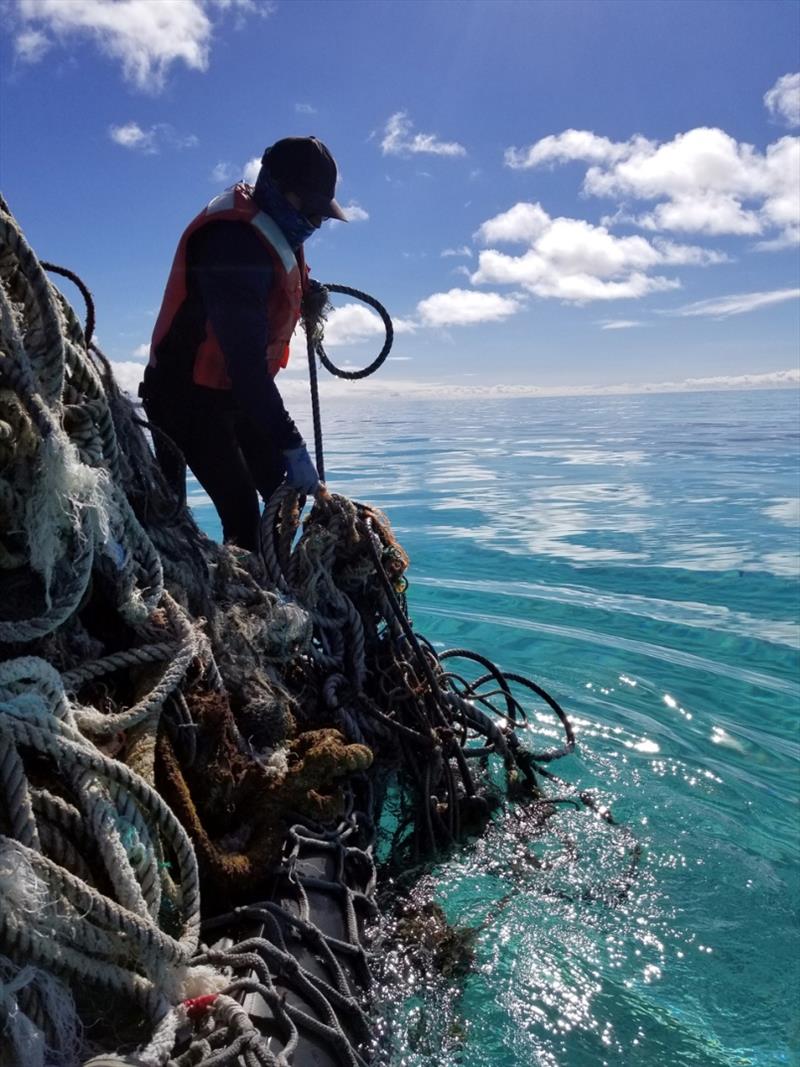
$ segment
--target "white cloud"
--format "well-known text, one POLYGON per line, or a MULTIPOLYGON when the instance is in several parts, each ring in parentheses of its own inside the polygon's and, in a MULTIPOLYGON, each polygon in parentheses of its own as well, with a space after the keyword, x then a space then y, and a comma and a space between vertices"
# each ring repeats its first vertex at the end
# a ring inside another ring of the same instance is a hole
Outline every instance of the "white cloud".
POLYGON ((738 294, 695 302, 676 309, 668 313, 684 317, 704 316, 721 319, 780 303, 800 297, 800 288, 738 294))
POLYGON ((634 328, 642 325, 641 321, 620 319, 618 320, 603 320, 597 324, 604 330, 616 330, 634 328))
POLYGON ((492 218, 483 223, 477 232, 476 237, 485 243, 494 242, 533 242, 545 232, 551 223, 550 217, 539 203, 520 202, 507 211, 492 218))
POLYGON ((596 163, 604 163, 613 162, 624 157, 628 151, 628 142, 613 142, 606 138, 584 130, 569 129, 557 135, 548 135, 526 149, 510 148, 505 151, 505 164, 513 169, 530 169, 541 165, 561 163, 577 160, 596 163))
POLYGON ((428 154, 453 157, 466 155, 466 150, 460 143, 439 141, 435 134, 413 133, 413 124, 405 111, 399 111, 392 115, 387 122, 381 144, 382 154, 403 156, 413 154, 428 154))
POLYGON ((212 25, 199 0, 184 0, 180 3, 153 3, 148 0, 38 0, 20 0, 18 11, 23 23, 23 32, 33 29, 60 43, 73 36, 91 37, 105 54, 121 61, 125 78, 142 90, 160 91, 171 66, 179 60, 192 70, 207 70, 212 25))
POLYGON ((781 76, 772 87, 764 94, 764 104, 773 116, 791 127, 800 125, 800 73, 791 73, 781 76))
POLYGON ((255 184, 259 172, 261 167, 261 156, 251 158, 245 165, 242 172, 244 181, 250 184, 255 184))
POLYGON ((18 0, 17 11, 19 29, 15 42, 18 56, 28 62, 36 62, 56 43, 66 46, 74 39, 87 38, 93 41, 104 54, 122 63, 124 78, 143 91, 159 92, 164 86, 168 73, 174 64, 182 63, 192 71, 207 71, 214 24, 209 15, 235 13, 239 25, 247 14, 268 15, 274 10, 274 5, 253 0, 18 0))
POLYGON ((367 221, 369 218, 369 213, 353 200, 348 205, 342 205, 342 209, 349 222, 367 221))
MULTIPOLYGON (((520 397, 619 395, 633 395, 655 393, 696 392, 727 390, 744 390, 800 387, 800 370, 794 369, 761 373, 690 378, 673 381, 552 386, 495 384, 491 385, 475 385, 459 384, 450 379, 446 381, 430 381, 391 379, 377 375, 359 382, 358 395, 362 400, 369 397, 384 398, 395 396, 442 400, 502 399, 520 397)), ((352 403, 353 395, 352 383, 329 379, 325 384, 326 396, 332 400, 340 397, 352 403)), ((284 379, 282 373, 280 384, 282 392, 287 399, 306 397, 308 388, 307 381, 284 379)))
POLYGON ((295 103, 295 113, 312 115, 317 113, 317 109, 307 103, 295 103))
POLYGON ((461 325, 471 325, 484 322, 500 321, 520 311, 524 304, 518 296, 506 296, 496 293, 488 293, 455 288, 447 292, 436 293, 418 303, 417 311, 423 324, 427 326, 442 327, 461 325))
POLYGON ((121 389, 133 398, 137 397, 139 384, 142 379, 144 368, 143 363, 136 361, 116 361, 112 360, 111 365, 114 376, 121 389))
POLYGON ((784 233, 775 238, 758 242, 754 246, 755 250, 764 252, 777 251, 794 248, 800 244, 800 227, 787 227, 784 233))
POLYGON ((22 62, 34 64, 41 60, 46 53, 52 46, 52 41, 42 32, 35 30, 24 30, 18 34, 15 40, 15 51, 17 56, 22 62))
MULTIPOLYGON (((383 322, 379 315, 362 304, 346 304, 332 310, 325 321, 324 342, 325 347, 335 347, 383 337, 385 333, 383 322)), ((392 317, 395 334, 412 333, 417 328, 417 324, 410 320, 392 317)))
POLYGON ((239 172, 236 167, 232 163, 225 161, 219 161, 213 168, 210 177, 211 181, 218 184, 232 182, 237 176, 239 172))
POLYGON ((764 154, 717 128, 698 127, 661 144, 637 135, 624 142, 612 142, 589 131, 568 130, 542 139, 526 149, 508 149, 506 163, 519 169, 578 160, 589 164, 582 187, 585 194, 629 200, 654 200, 654 208, 637 218, 621 211, 616 221, 632 221, 646 229, 713 234, 756 235, 777 231, 786 243, 800 232, 800 138, 786 136, 768 146, 764 154))
POLYGON ((471 258, 473 254, 472 250, 468 246, 464 245, 457 248, 450 248, 444 249, 441 253, 441 257, 445 258, 450 257, 462 257, 471 258))
POLYGON ((152 129, 146 132, 134 121, 121 126, 110 126, 109 135, 112 141, 123 147, 149 152, 154 152, 154 135, 152 129))
POLYGON ((611 234, 607 227, 572 218, 551 218, 539 203, 522 203, 484 222, 475 236, 484 242, 525 243, 530 247, 520 255, 512 255, 493 249, 480 251, 477 270, 469 276, 473 284, 505 284, 519 286, 539 296, 579 303, 588 301, 639 298, 651 292, 680 288, 679 280, 649 273, 656 267, 683 265, 705 266, 725 261, 727 257, 719 252, 657 238, 651 241, 640 235, 618 236, 611 234))
POLYGON ((136 347, 133 351, 132 354, 135 359, 142 359, 146 360, 149 359, 150 349, 150 342, 144 342, 136 347))
POLYGON ((129 149, 143 152, 147 154, 156 154, 162 146, 178 149, 196 147, 199 142, 195 134, 179 135, 171 125, 162 123, 153 125, 147 129, 140 127, 138 123, 131 121, 122 126, 109 126, 109 136, 114 143, 129 149))
POLYGON ((277 4, 270 0, 206 0, 207 5, 211 8, 215 7, 225 12, 232 12, 238 15, 237 28, 241 28, 244 23, 240 20, 246 15, 255 15, 265 18, 277 11, 277 4))

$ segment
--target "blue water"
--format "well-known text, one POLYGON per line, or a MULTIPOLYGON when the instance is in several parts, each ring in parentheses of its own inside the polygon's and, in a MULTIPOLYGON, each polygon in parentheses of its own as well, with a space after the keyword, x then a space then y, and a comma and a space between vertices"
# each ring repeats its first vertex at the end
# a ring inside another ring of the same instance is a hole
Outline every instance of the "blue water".
MULTIPOLYGON (((622 840, 602 821, 566 808, 557 821, 560 838, 542 838, 537 854, 557 859, 550 871, 523 863, 525 829, 511 817, 436 871, 436 896, 451 921, 477 928, 474 969, 457 983, 429 983, 385 1011, 403 1049, 391 1062, 404 1067, 582 1067, 590 1065, 773 1065, 800 1063, 800 870, 799 761, 800 671, 798 393, 776 392, 541 399, 359 402, 355 385, 352 400, 325 406, 327 474, 330 488, 384 509, 411 559, 409 601, 416 628, 439 647, 466 646, 540 682, 567 708, 579 738, 576 754, 553 768, 574 782, 596 789, 644 846, 639 876, 621 904, 585 889, 615 883, 627 863, 622 840), (573 858, 558 860, 572 840, 573 858)), ((557 736, 553 720, 539 711, 536 741, 557 736)), ((211 511, 200 505, 198 515, 211 534, 219 531, 211 511)))

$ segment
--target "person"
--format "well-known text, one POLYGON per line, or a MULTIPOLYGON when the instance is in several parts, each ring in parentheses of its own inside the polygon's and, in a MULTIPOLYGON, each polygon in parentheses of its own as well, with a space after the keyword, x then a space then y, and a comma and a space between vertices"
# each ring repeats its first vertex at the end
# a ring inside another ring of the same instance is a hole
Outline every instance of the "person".
POLYGON ((283 480, 301 492, 314 493, 319 487, 317 472, 302 437, 285 407, 273 378, 288 361, 290 339, 300 316, 302 299, 309 285, 302 245, 327 218, 347 220, 335 197, 337 165, 324 143, 313 137, 288 137, 265 150, 255 187, 240 182, 212 200, 189 225, 180 239, 153 334, 149 361, 140 390, 160 465, 173 487, 180 492, 185 466, 163 434, 178 446, 187 464, 213 502, 220 517, 225 541, 253 551, 258 545, 259 495, 266 501, 283 480))

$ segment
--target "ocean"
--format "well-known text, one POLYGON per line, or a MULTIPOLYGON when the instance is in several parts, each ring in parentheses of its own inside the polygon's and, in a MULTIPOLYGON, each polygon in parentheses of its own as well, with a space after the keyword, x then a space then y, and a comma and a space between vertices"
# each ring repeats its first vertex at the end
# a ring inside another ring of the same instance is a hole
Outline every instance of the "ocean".
MULTIPOLYGON (((474 929, 474 961, 467 974, 428 982, 401 976, 381 1007, 396 1050, 387 1054, 393 1067, 593 1067, 607 1064, 736 1067, 800 1063, 800 839, 798 742, 800 617, 800 393, 777 391, 441 401, 359 398, 327 404, 322 386, 328 487, 383 509, 410 558, 408 601, 415 628, 438 648, 467 647, 543 685, 566 709, 575 727, 578 749, 551 769, 602 799, 624 830, 566 804, 538 837, 513 813, 498 818, 486 838, 472 842, 431 872, 432 891, 451 922, 474 929), (625 881, 634 837, 642 851, 638 871, 629 887, 625 881)), ((540 745, 557 736, 553 718, 535 704, 529 743, 540 745)), ((195 493, 198 520, 213 537, 220 534, 214 511, 195 493)))

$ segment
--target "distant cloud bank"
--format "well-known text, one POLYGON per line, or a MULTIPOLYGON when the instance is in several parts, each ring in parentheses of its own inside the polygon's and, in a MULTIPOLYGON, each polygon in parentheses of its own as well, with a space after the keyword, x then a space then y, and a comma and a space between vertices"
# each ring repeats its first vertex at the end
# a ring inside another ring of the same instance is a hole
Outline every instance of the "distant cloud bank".
MULTIPOLYGON (((794 368, 775 372, 691 378, 681 380, 651 383, 623 383, 607 385, 548 386, 499 384, 472 386, 448 382, 407 381, 383 377, 379 374, 359 382, 356 390, 352 383, 328 378, 325 382, 325 396, 331 399, 341 398, 378 400, 405 397, 416 399, 499 399, 519 397, 590 396, 762 389, 800 387, 800 369, 794 368)), ((122 389, 134 399, 145 367, 139 361, 112 361, 112 368, 122 389)), ((308 380, 303 371, 295 377, 282 374, 280 380, 281 392, 288 401, 308 396, 308 380)), ((360 328, 354 315, 347 324, 356 334, 360 328)), ((358 339, 364 339, 369 334, 362 332, 358 339)), ((366 331, 376 332, 367 326, 366 331)))

